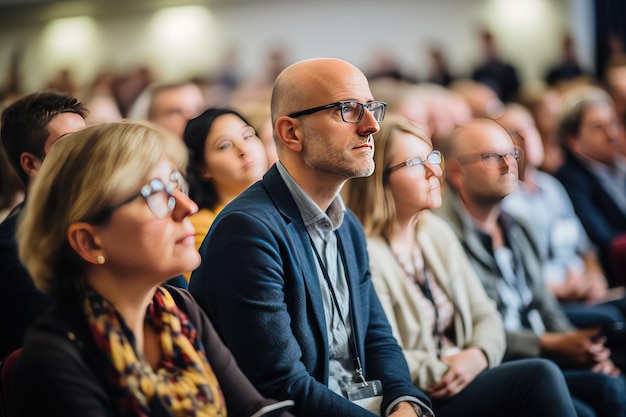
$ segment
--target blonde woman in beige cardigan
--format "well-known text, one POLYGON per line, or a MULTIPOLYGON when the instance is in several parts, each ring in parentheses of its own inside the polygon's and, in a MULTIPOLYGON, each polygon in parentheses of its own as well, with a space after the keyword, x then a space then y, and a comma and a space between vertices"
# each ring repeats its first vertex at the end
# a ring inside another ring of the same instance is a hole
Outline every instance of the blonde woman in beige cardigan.
POLYGON ((414 383, 431 397, 436 416, 574 416, 575 412, 562 375, 554 363, 541 359, 515 361, 500 365, 505 349, 505 337, 501 319, 494 304, 487 296, 467 259, 462 246, 445 221, 428 211, 440 206, 442 201, 441 182, 443 163, 440 152, 433 150, 431 140, 415 126, 403 118, 388 116, 376 137, 375 172, 371 177, 350 180, 344 194, 347 204, 358 216, 368 237, 368 249, 373 282, 395 336, 403 349, 414 383))

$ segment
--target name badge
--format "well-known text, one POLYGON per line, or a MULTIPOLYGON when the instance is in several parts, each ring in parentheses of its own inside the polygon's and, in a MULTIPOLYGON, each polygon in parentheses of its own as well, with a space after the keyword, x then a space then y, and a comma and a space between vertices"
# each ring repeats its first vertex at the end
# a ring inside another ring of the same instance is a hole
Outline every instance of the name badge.
POLYGON ((383 397, 382 384, 380 380, 373 380, 371 381, 350 384, 347 388, 347 394, 350 401, 375 414, 380 417, 380 409, 383 397))

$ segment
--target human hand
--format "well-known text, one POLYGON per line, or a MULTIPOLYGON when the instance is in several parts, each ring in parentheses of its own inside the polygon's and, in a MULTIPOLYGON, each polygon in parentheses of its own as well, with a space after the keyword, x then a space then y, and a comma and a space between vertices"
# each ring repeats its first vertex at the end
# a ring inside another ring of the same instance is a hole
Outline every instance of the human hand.
POLYGON ((619 376, 621 372, 614 364, 611 359, 607 359, 598 363, 591 368, 592 371, 612 376, 619 376))
POLYGON ((606 339, 603 337, 598 337, 599 333, 599 329, 583 329, 573 331, 566 333, 545 333, 540 338, 540 342, 543 355, 554 360, 558 363, 570 366, 586 368, 590 368, 610 356, 610 352, 604 345, 606 339))
POLYGON ((583 301, 588 297, 592 284, 592 282, 587 279, 579 269, 567 268, 565 281, 561 284, 561 291, 562 295, 558 298, 563 301, 583 301))
POLYGON ((482 351, 479 348, 473 347, 461 351, 459 353, 441 358, 441 361, 448 364, 449 368, 441 380, 431 386, 426 392, 431 398, 438 399, 444 399, 452 397, 456 395, 464 389, 469 383, 473 381, 478 374, 488 367, 487 359, 482 351))
POLYGON ((401 402, 396 405, 393 410, 389 415, 389 417, 421 417, 413 407, 410 402, 401 402))
POLYGON ((605 298, 607 294, 608 289, 608 285, 605 276, 599 271, 591 271, 585 275, 587 280, 590 282, 589 289, 585 298, 585 301, 590 302, 590 303, 599 301, 605 298))

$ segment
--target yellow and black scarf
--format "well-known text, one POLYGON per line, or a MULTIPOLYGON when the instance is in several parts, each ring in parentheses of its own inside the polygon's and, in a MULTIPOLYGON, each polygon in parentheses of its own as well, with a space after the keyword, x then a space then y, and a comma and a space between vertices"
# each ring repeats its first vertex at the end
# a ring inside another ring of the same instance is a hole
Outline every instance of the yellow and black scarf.
POLYGON ((97 345, 108 359, 108 380, 111 385, 122 415, 149 416, 153 414, 155 407, 167 409, 172 416, 192 416, 203 417, 226 416, 226 407, 218 382, 212 369, 207 360, 204 348, 195 328, 184 313, 179 310, 171 294, 163 286, 157 289, 146 315, 146 321, 160 336, 162 356, 157 369, 153 370, 144 359, 141 353, 137 352, 133 334, 112 304, 85 284, 82 289, 84 308, 91 330, 97 345))

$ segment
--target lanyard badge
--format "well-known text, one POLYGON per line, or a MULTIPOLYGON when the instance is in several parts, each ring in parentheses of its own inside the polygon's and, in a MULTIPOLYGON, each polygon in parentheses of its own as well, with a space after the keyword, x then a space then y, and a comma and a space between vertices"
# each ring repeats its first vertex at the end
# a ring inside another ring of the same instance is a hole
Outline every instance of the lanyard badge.
POLYGON ((379 415, 383 397, 382 384, 380 380, 371 380, 349 384, 347 388, 347 396, 350 401, 360 406, 377 415, 379 415))

